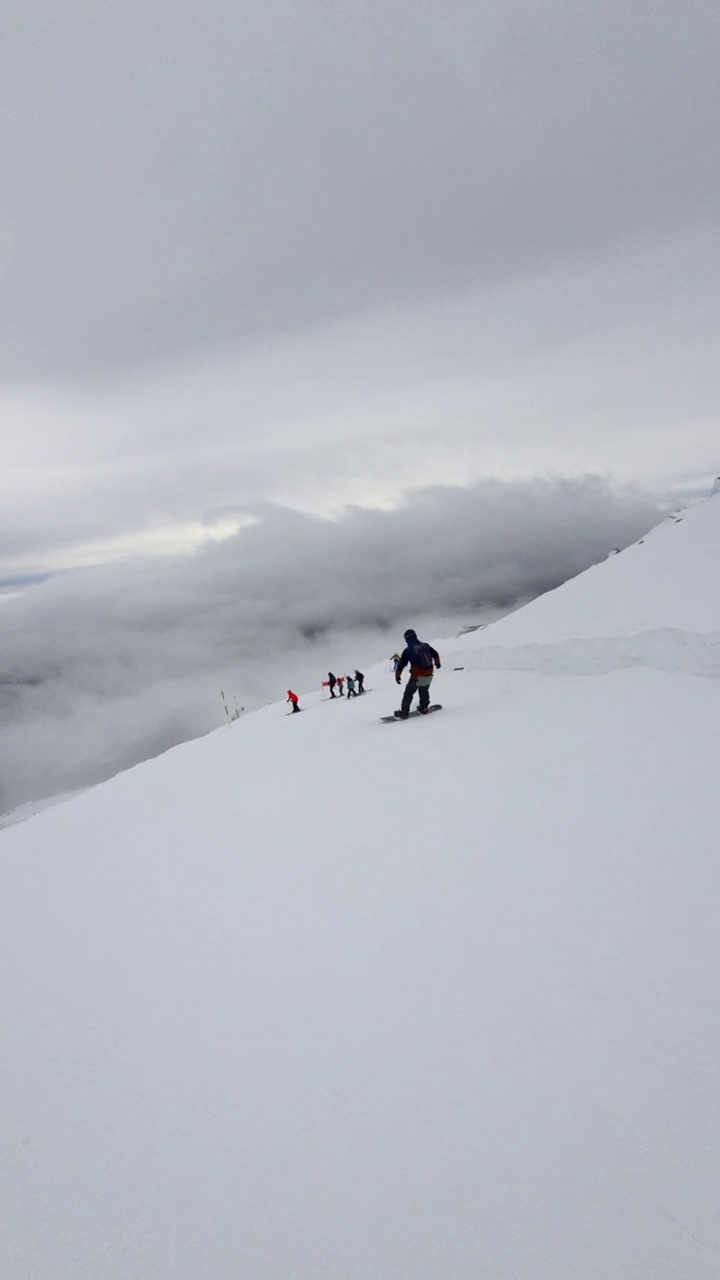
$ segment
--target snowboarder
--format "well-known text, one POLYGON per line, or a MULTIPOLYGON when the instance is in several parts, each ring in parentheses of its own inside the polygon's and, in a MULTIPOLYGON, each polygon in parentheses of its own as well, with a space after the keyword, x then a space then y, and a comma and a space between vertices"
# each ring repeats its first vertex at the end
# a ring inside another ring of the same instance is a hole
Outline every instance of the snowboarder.
POLYGON ((426 714, 430 704, 429 690, 433 677, 435 668, 440 670, 441 664, 439 655, 433 647, 419 640, 414 630, 409 629, 404 632, 406 647, 398 662, 395 673, 396 683, 401 684, 401 673, 406 666, 410 665, 410 677, 406 685, 400 709, 394 713, 397 718, 407 719, 414 694, 418 692, 419 714, 426 714))
POLYGON ((355 687, 355 679, 351 676, 346 676, 347 688, 347 698, 356 697, 357 695, 355 687))
POLYGON ((327 684, 329 688, 331 698, 335 698, 335 686, 337 682, 336 678, 332 672, 329 672, 327 684))
POLYGON ((364 687, 364 674, 356 669, 355 672, 355 679, 357 683, 358 689, 358 693, 361 694, 365 692, 364 687))
POLYGON ((286 700, 292 704, 292 712, 295 713, 301 711, 301 709, 298 704, 298 695, 291 690, 288 690, 288 695, 286 700))

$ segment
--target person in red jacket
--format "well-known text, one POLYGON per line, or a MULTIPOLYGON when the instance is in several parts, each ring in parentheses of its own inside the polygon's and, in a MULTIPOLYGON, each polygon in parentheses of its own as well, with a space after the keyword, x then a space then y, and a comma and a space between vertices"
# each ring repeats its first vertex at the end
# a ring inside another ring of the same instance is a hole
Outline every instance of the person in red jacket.
POLYGON ((292 713, 299 712, 301 709, 298 704, 298 695, 291 690, 288 691, 287 701, 292 704, 292 713))

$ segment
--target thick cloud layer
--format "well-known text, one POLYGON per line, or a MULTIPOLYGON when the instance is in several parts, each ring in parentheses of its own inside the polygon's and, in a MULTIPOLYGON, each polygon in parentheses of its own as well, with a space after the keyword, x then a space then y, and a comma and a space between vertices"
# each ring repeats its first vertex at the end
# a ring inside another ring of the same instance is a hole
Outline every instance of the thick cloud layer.
MULTIPOLYGON (((486 482, 464 487, 434 487, 417 491, 396 511, 351 508, 333 522, 273 506, 264 507, 253 527, 187 556, 148 559, 60 575, 2 603, 0 774, 0 807, 7 809, 25 801, 93 782, 222 722, 220 688, 247 709, 282 697, 289 683, 299 690, 318 687, 329 666, 339 672, 379 661, 395 649, 405 625, 422 626, 435 636, 547 590, 639 536, 662 516, 660 503, 650 495, 615 488, 600 478, 509 484, 486 482)), ((384 705, 395 697, 389 685, 384 705)))
POLYGON ((513 279, 547 262, 580 258, 628 238, 647 238, 716 217, 718 194, 718 7, 714 0, 613 0, 530 6, 522 0, 433 0, 418 6, 377 1, 259 0, 162 3, 158 0, 108 0, 100 6, 74 0, 11 0, 0 43, 0 109, 4 124, 0 180, 0 241, 8 303, 0 336, 0 365, 9 375, 118 368, 261 333, 297 330, 369 309, 403 306, 499 279, 513 279))
POLYGON ((433 483, 464 484, 488 476, 517 480, 561 470, 563 475, 606 474, 649 489, 688 489, 716 473, 719 463, 716 409, 720 343, 720 289, 705 295, 720 248, 720 236, 698 236, 599 260, 593 265, 540 274, 514 288, 474 292, 425 309, 376 317, 246 349, 229 348, 203 361, 174 363, 151 374, 64 388, 0 389, 4 465, 0 470, 0 581, 137 554, 186 549, 267 503, 328 515, 353 502, 363 506, 394 504, 405 491, 433 483))

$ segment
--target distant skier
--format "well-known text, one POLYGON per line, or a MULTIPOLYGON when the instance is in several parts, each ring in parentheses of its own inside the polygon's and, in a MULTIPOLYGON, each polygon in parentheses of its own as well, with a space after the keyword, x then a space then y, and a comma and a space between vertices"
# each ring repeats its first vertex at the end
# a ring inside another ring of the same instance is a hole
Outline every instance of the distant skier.
POLYGON ((430 704, 429 691, 435 669, 440 669, 441 663, 439 655, 433 647, 419 640, 414 630, 409 629, 404 632, 406 647, 397 664, 395 675, 396 682, 400 685, 402 672, 406 666, 410 665, 410 677, 406 685, 400 709, 393 714, 402 720, 408 718, 413 697, 418 692, 419 705, 418 710, 420 714, 426 714, 430 704))
POLYGON ((292 712, 295 713, 301 711, 301 709, 298 704, 298 695, 291 690, 288 690, 288 695, 286 700, 292 704, 292 712))
POLYGON ((344 685, 345 677, 339 676, 336 681, 339 692, 340 697, 344 697, 344 685))
POLYGON ((357 683, 358 689, 358 693, 361 694, 365 692, 364 687, 364 674, 356 669, 355 672, 355 679, 357 683))
POLYGON ((331 698, 335 698, 335 687, 337 682, 335 676, 332 672, 328 672, 328 679, 327 683, 330 690, 330 694, 331 698))
POLYGON ((346 676, 347 688, 347 698, 356 697, 357 695, 355 687, 355 680, 353 676, 346 676))
POLYGON ((400 654, 396 652, 391 657, 392 668, 393 672, 397 672, 397 667, 400 660, 400 654))

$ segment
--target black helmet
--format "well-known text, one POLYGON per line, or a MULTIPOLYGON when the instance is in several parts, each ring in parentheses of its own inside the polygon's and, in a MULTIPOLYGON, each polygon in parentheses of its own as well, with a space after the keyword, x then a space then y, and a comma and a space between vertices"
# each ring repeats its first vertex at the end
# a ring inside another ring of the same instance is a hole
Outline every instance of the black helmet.
POLYGON ((405 641, 409 643, 412 639, 413 640, 417 638, 416 633, 413 629, 409 629, 404 632, 404 637, 405 641))

